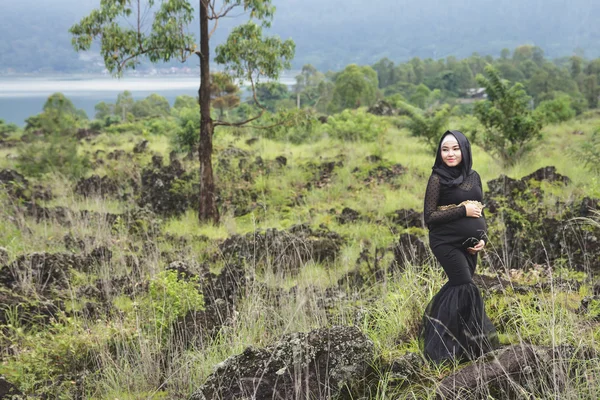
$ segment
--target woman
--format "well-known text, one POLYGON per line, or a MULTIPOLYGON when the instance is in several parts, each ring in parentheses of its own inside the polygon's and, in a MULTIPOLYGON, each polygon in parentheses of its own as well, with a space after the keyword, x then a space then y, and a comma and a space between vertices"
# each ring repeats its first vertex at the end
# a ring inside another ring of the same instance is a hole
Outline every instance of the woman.
POLYGON ((434 297, 426 308, 421 339, 424 353, 429 358, 435 362, 454 359, 474 359, 498 346, 498 338, 494 327, 485 313, 483 301, 480 294, 472 279, 476 266, 478 253, 484 248, 486 237, 486 224, 481 203, 483 196, 481 180, 478 174, 473 170, 470 145, 466 137, 460 131, 447 131, 440 140, 432 173, 427 186, 424 205, 424 220, 429 229, 430 248, 446 273, 448 281, 434 297))

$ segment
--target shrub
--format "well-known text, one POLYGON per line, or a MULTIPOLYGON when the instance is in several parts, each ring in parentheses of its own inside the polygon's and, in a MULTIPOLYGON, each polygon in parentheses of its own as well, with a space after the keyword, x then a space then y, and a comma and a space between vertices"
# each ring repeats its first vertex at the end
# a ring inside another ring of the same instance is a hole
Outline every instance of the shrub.
POLYGON ((145 308, 149 315, 149 320, 154 326, 150 328, 156 328, 162 332, 169 328, 176 319, 183 316, 190 311, 204 310, 204 299, 202 294, 198 289, 198 277, 187 280, 180 279, 177 271, 168 270, 170 271, 163 271, 156 275, 149 285, 148 299, 146 299, 145 308))
POLYGON ((297 144, 308 142, 316 139, 318 135, 317 128, 319 124, 313 109, 298 109, 294 108, 292 109, 282 110, 263 119, 262 124, 269 127, 266 129, 262 130, 262 135, 267 138, 280 141, 285 141, 297 144))
POLYGON ((322 127, 331 137, 346 141, 374 141, 387 130, 386 122, 382 119, 374 115, 367 113, 363 110, 344 110, 339 114, 329 117, 328 122, 322 127))
POLYGON ((511 165, 518 161, 522 156, 531 150, 533 143, 541 138, 541 130, 544 120, 538 115, 533 113, 529 108, 530 100, 521 83, 517 83, 511 86, 501 79, 498 71, 490 64, 484 69, 488 77, 477 75, 477 82, 486 89, 488 100, 479 102, 475 105, 475 114, 484 127, 481 144, 486 150, 491 152, 499 161, 506 165, 511 165))
POLYGON ((575 118, 576 112, 571 106, 572 102, 571 98, 566 94, 562 94, 551 100, 542 101, 535 110, 535 113, 538 119, 542 120, 546 124, 550 124, 562 122, 575 118))
POLYGON ((429 148, 435 153, 440 135, 445 132, 450 118, 454 110, 446 105, 437 110, 422 111, 405 103, 400 106, 408 114, 409 118, 404 125, 411 133, 412 135, 421 139, 426 142, 429 148))

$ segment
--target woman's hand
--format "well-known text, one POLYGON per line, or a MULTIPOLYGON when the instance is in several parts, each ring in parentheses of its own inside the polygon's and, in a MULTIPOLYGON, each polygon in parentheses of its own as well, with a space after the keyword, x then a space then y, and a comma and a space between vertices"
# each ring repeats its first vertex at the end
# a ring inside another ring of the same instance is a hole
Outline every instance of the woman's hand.
POLYGON ((466 216, 469 217, 477 218, 481 217, 482 213, 482 208, 474 204, 468 203, 466 205, 465 203, 466 212, 466 216))
POLYGON ((485 246, 485 242, 484 240, 480 240, 478 244, 473 247, 471 247, 467 248, 467 251, 471 254, 473 255, 483 250, 485 246))

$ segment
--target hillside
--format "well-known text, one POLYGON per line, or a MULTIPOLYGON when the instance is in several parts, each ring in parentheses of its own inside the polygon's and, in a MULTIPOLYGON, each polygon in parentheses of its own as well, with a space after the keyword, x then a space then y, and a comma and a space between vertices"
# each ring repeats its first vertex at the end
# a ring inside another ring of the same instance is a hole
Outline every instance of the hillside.
MULTIPOLYGON (((520 397, 598 399, 600 324, 598 274, 600 270, 600 182, 571 151, 590 139, 600 120, 592 115, 546 127, 535 151, 516 165, 504 168, 479 146, 474 146, 474 166, 484 182, 490 243, 479 264, 476 284, 482 288, 487 310, 500 335, 502 348, 496 355, 506 370, 480 362, 436 367, 426 363, 419 353, 419 328, 426 303, 446 280, 431 256, 421 215, 424 190, 434 160, 428 147, 399 126, 403 117, 367 117, 364 110, 346 111, 356 121, 367 118, 376 135, 364 140, 341 140, 336 135, 335 115, 315 128, 322 135, 302 140, 295 127, 269 140, 263 131, 221 129, 215 136, 214 154, 221 222, 218 226, 198 224, 196 213, 199 162, 176 150, 177 115, 132 119, 100 127, 66 121, 58 132, 70 132, 77 142, 57 141, 55 135, 36 142, 37 132, 13 131, 0 147, 0 181, 4 187, 0 200, 0 389, 51 398, 122 399, 146 398, 177 399, 239 398, 253 389, 259 399, 292 398, 310 393, 315 399, 329 399, 346 389, 355 398, 375 399, 456 398, 456 390, 476 390, 476 398, 520 397), (38 160, 43 156, 64 169, 46 167, 38 160)), ((471 116, 453 117, 451 125, 460 129, 474 124, 471 116)))

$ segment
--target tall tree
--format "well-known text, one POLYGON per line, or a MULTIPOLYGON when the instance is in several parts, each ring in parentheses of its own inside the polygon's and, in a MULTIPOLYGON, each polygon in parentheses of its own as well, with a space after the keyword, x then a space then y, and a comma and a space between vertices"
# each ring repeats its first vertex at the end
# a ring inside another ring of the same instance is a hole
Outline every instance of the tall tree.
POLYGON ((76 51, 89 50, 93 41, 99 39, 105 66, 113 74, 120 75, 124 70, 135 67, 143 57, 153 62, 176 60, 184 61, 195 54, 200 61, 200 85, 199 89, 200 117, 199 141, 200 185, 198 216, 200 222, 219 222, 219 214, 216 203, 212 159, 213 145, 212 140, 215 126, 241 126, 258 119, 264 112, 263 108, 255 115, 244 121, 234 123, 211 119, 210 41, 221 19, 231 16, 234 11, 242 10, 248 13, 251 20, 234 28, 225 43, 216 48, 215 62, 225 66, 225 70, 234 77, 248 81, 253 89, 261 77, 277 79, 282 69, 289 68, 296 48, 293 41, 263 36, 262 28, 270 26, 275 10, 271 0, 198 0, 198 10, 194 9, 191 0, 143 0, 101 0, 99 8, 94 10, 70 29, 76 51), (199 19, 200 29, 199 42, 187 30, 196 15, 199 19), (129 20, 129 24, 121 23, 129 20))
POLYGON ((334 112, 343 110, 349 108, 357 108, 361 106, 370 106, 375 102, 378 92, 378 82, 377 73, 369 66, 359 66, 355 64, 351 64, 344 69, 336 78, 332 102, 330 104, 330 111, 334 112))

